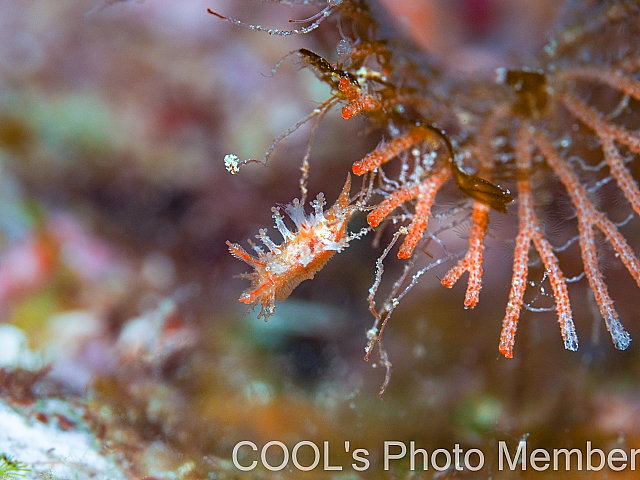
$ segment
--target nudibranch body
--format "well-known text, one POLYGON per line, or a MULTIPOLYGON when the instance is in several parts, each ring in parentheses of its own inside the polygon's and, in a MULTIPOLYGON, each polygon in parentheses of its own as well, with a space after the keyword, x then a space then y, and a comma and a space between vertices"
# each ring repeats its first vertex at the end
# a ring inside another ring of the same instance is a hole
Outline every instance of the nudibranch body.
POLYGON ((265 321, 275 312, 275 300, 284 301, 302 281, 312 279, 333 255, 348 246, 349 239, 347 228, 348 221, 358 207, 350 204, 349 196, 351 184, 350 177, 348 177, 340 195, 334 205, 325 212, 323 208, 325 204, 324 195, 320 192, 312 203, 313 213, 307 214, 304 209, 304 205, 297 199, 283 208, 295 225, 297 231, 291 232, 285 224, 278 207, 272 208, 275 225, 285 241, 279 245, 275 244, 267 234, 266 229, 261 229, 256 237, 267 247, 267 251, 249 241, 257 256, 250 255, 238 244, 226 242, 232 255, 254 268, 253 272, 240 275, 251 280, 252 284, 239 298, 240 302, 250 305, 251 309, 261 302, 262 309, 257 318, 264 317, 265 321))

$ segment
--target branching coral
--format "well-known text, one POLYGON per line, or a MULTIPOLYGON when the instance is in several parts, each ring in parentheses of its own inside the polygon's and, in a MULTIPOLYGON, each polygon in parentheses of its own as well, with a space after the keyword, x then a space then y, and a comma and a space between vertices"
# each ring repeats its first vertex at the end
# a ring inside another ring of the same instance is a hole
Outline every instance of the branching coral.
MULTIPOLYGON (((574 224, 577 232, 567 244, 578 243, 581 253, 582 269, 616 348, 626 349, 631 340, 621 323, 603 276, 595 230, 601 232, 636 283, 640 286, 640 262, 605 206, 601 208, 593 198, 602 186, 613 181, 636 216, 640 216, 640 190, 628 164, 637 162, 640 148, 640 92, 637 34, 640 8, 637 2, 613 3, 596 8, 592 17, 579 18, 550 41, 536 61, 537 68, 500 69, 497 84, 490 87, 474 81, 443 80, 436 91, 429 90, 429 78, 445 76, 429 66, 395 54, 390 42, 380 42, 365 1, 319 2, 323 10, 309 20, 311 30, 329 14, 336 14, 341 21, 343 40, 350 45, 346 59, 335 65, 306 49, 296 52, 334 94, 314 115, 324 116, 333 105, 341 103, 344 120, 364 114, 374 126, 385 128, 388 136, 369 154, 352 164, 353 173, 364 178, 358 209, 367 210, 369 229, 378 230, 389 224, 401 224, 376 265, 376 277, 368 299, 375 321, 368 335, 367 360, 397 304, 423 274, 444 262, 455 262, 440 282, 450 289, 467 271, 469 275, 464 306, 473 309, 478 303, 482 286, 484 242, 490 227, 491 209, 506 214, 513 197, 505 185, 515 188, 517 199, 518 232, 515 241, 511 286, 498 349, 507 357, 512 357, 518 321, 524 309, 536 310, 525 299, 531 265, 538 261, 550 286, 565 348, 576 351, 578 343, 567 284, 582 277, 565 278, 559 256, 566 246, 554 245, 539 214, 550 180, 561 182, 575 211, 574 224), (408 263, 384 302, 375 303, 384 269, 383 262, 401 236, 405 237, 396 255, 408 263), (455 253, 439 237, 440 233, 464 222, 471 223, 467 251, 455 253), (437 195, 452 179, 463 195, 453 207, 434 215, 437 195), (434 241, 444 253, 426 266, 418 266, 419 246, 434 241), (587 155, 579 143, 600 146, 587 155), (345 34, 347 21, 355 39, 345 34), (620 26, 631 30, 619 38, 620 26)), ((233 255, 260 269, 262 263, 231 244, 233 255)), ((387 369, 386 388, 391 364, 380 342, 380 358, 387 369)), ((261 314, 267 317, 273 312, 273 302, 264 302, 261 314)), ((240 301, 255 304, 256 298, 244 294, 240 301)), ((340 220, 343 229, 349 217, 340 220)))
POLYGON ((516 160, 520 178, 518 182, 519 224, 519 231, 514 252, 513 275, 509 297, 501 335, 500 350, 506 357, 511 357, 514 343, 517 324, 523 305, 523 300, 527 283, 527 278, 529 262, 529 251, 532 243, 539 253, 545 269, 545 274, 549 277, 556 303, 556 309, 561 332, 566 348, 572 350, 578 350, 578 341, 575 331, 566 282, 551 244, 545 237, 535 211, 532 185, 530 180, 532 167, 531 162, 532 127, 524 125, 520 130, 516 148, 516 160))

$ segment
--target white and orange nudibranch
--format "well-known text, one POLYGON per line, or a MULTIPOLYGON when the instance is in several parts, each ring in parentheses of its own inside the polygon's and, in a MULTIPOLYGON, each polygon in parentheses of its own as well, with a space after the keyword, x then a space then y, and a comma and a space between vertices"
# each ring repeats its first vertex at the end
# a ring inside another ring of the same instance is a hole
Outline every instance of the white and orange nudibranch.
POLYGON ((232 255, 254 268, 253 272, 239 275, 251 280, 252 284, 239 298, 240 302, 250 305, 249 309, 253 309, 260 302, 263 308, 257 318, 264 317, 265 321, 275 312, 275 300, 284 301, 303 280, 312 279, 315 275, 335 253, 347 247, 350 239, 347 229, 348 220, 358 207, 350 204, 350 195, 351 180, 348 176, 342 191, 334 205, 324 212, 325 201, 323 193, 319 193, 312 203, 314 211, 307 215, 304 209, 304 204, 297 199, 283 208, 294 223, 297 229, 294 233, 287 228, 277 207, 272 208, 275 225, 284 239, 283 244, 277 245, 268 237, 266 229, 261 229, 256 237, 268 248, 268 252, 248 240, 258 257, 249 254, 238 244, 226 242, 232 255))

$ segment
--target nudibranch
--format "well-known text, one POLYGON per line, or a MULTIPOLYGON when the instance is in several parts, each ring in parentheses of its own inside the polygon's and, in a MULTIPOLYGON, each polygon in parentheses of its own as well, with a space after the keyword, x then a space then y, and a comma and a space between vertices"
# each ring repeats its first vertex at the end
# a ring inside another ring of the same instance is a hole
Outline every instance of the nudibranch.
POLYGON ((264 317, 265 321, 275 312, 275 301, 284 301, 302 281, 312 279, 315 275, 335 253, 347 247, 350 239, 347 229, 347 222, 358 207, 350 204, 350 196, 351 180, 348 176, 341 193, 333 206, 324 212, 325 201, 323 193, 319 193, 312 203, 313 212, 307 214, 304 209, 304 204, 297 199, 283 208, 295 225, 296 231, 292 232, 285 224, 278 207, 272 208, 275 225, 283 238, 282 244, 276 245, 267 234, 266 229, 261 229, 256 236, 268 250, 267 252, 249 240, 250 244, 257 256, 247 253, 240 245, 227 241, 230 253, 236 258, 243 261, 253 268, 253 272, 239 275, 252 281, 251 286, 240 296, 239 301, 249 305, 252 310, 259 302, 263 308, 257 318, 264 317))

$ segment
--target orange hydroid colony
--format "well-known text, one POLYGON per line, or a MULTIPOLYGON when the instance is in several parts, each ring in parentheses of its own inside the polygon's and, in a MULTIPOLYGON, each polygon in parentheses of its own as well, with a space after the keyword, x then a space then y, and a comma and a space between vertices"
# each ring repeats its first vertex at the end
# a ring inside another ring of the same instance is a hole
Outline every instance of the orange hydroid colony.
MULTIPOLYGON (((391 364, 381 343, 383 330, 401 300, 426 272, 446 263, 450 264, 440 282, 449 289, 468 272, 465 308, 474 308, 479 302, 483 276, 483 255, 492 220, 501 214, 518 215, 516 238, 498 240, 513 245, 512 279, 499 344, 500 353, 512 358, 516 331, 523 311, 555 311, 565 349, 577 350, 578 342, 569 295, 570 285, 586 281, 616 348, 626 350, 632 339, 622 324, 603 273, 603 257, 609 251, 640 287, 640 265, 632 238, 637 237, 640 208, 640 190, 636 179, 640 152, 640 2, 602 2, 586 8, 576 4, 567 16, 571 18, 526 67, 499 69, 496 82, 450 77, 423 59, 404 53, 396 39, 378 38, 377 23, 365 0, 285 1, 280 3, 318 5, 320 12, 294 31, 269 29, 214 14, 227 21, 274 35, 310 33, 331 15, 339 20, 341 61, 335 64, 304 48, 290 53, 332 88, 332 96, 273 143, 263 161, 268 159, 276 143, 313 117, 318 121, 340 103, 344 120, 363 115, 386 136, 372 152, 351 164, 352 173, 363 178, 358 205, 349 205, 349 179, 335 205, 324 214, 320 195, 314 205, 315 213, 306 217, 299 201, 285 208, 298 229, 294 234, 287 229, 276 210, 274 217, 285 242, 277 247, 262 230, 259 236, 270 252, 254 247, 256 258, 229 242, 231 253, 256 269, 245 275, 253 284, 239 299, 250 305, 262 304, 261 316, 268 318, 274 312, 274 300, 284 300, 302 280, 312 278, 330 257, 344 248, 350 238, 346 226, 354 211, 366 211, 369 231, 392 227, 396 231, 375 265, 375 279, 369 291, 369 305, 375 321, 368 333, 367 360, 376 346, 387 373, 382 392, 388 384, 391 364), (385 260, 403 236, 396 257, 406 261, 405 269, 382 301, 378 300, 385 260), (441 234, 463 224, 469 225, 467 249, 452 252, 441 234), (573 231, 568 238, 555 234, 551 212, 561 204, 570 211, 563 220, 563 231, 573 231), (570 267, 578 256, 581 261, 580 272, 570 267), (454 184, 460 192, 455 200, 448 186, 454 184), (430 259, 421 253, 429 243, 430 259), (438 203, 441 194, 448 200, 438 203)), ((304 198, 315 123, 303 160, 301 185, 304 198)), ((227 168, 234 174, 242 163, 228 155, 227 168)))

